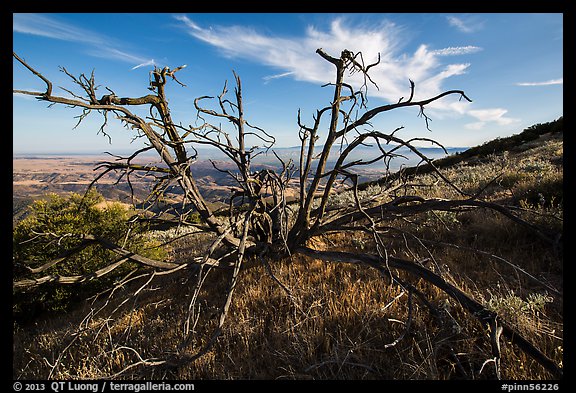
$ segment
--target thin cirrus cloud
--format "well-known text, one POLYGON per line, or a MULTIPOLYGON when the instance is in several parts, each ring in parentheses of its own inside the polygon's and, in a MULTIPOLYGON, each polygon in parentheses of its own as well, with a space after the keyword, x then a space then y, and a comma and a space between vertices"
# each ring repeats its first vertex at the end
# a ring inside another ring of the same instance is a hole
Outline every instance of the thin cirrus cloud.
POLYGON ((86 45, 87 47, 86 53, 91 56, 111 59, 138 65, 132 68, 133 70, 141 66, 155 64, 153 59, 151 60, 139 55, 130 53, 120 49, 121 44, 115 43, 112 38, 102 34, 66 23, 45 15, 27 13, 25 14, 13 14, 13 31, 19 33, 40 36, 63 41, 74 42, 86 45))
POLYGON ((289 71, 290 72, 285 72, 283 73, 265 76, 261 79, 263 79, 265 84, 271 81, 271 80, 283 78, 293 75, 293 72, 289 71))
POLYGON ((471 116, 479 120, 479 121, 471 123, 466 124, 465 126, 467 129, 476 130, 482 129, 487 123, 494 123, 501 126, 508 125, 516 123, 520 121, 520 119, 508 117, 505 116, 508 111, 502 108, 491 108, 487 109, 483 109, 469 110, 468 113, 471 116))
POLYGON ((563 83, 563 78, 558 78, 560 79, 556 79, 540 82, 521 82, 515 84, 518 86, 541 86, 558 85, 562 85, 563 83))
POLYGON ((155 65, 156 63, 154 59, 152 59, 148 61, 140 64, 135 65, 137 66, 132 67, 132 70, 134 70, 142 67, 151 66, 155 65))
POLYGON ((90 31, 67 24, 46 16, 37 14, 13 14, 13 31, 21 33, 46 37, 54 39, 75 42, 79 42, 94 45, 99 45, 103 44, 103 37, 90 31))
POLYGON ((466 33, 473 33, 482 29, 483 27, 483 22, 478 20, 476 17, 470 16, 446 16, 447 20, 450 26, 454 27, 461 32, 466 33))
MULTIPOLYGON (((323 84, 333 81, 333 66, 315 54, 316 49, 321 48, 330 55, 337 56, 345 48, 354 52, 361 52, 366 65, 375 62, 380 54, 380 65, 371 69, 371 78, 378 84, 379 90, 372 88, 370 94, 392 102, 409 95, 409 78, 416 83, 415 100, 433 96, 441 92, 443 83, 446 79, 466 72, 471 63, 446 64, 440 60, 445 57, 471 54, 483 50, 475 46, 451 47, 433 50, 423 43, 412 54, 402 53, 404 28, 386 20, 369 26, 356 23, 353 27, 347 26, 344 18, 334 18, 326 31, 310 25, 301 36, 284 37, 265 35, 250 27, 235 25, 226 26, 222 25, 203 27, 185 15, 174 15, 175 19, 182 23, 189 35, 216 48, 224 57, 245 59, 272 67, 281 72, 263 77, 264 84, 278 78, 291 77, 296 80, 323 84)), ((357 88, 364 83, 363 76, 356 72, 349 80, 350 84, 357 88)), ((436 102, 433 109, 455 110, 453 104, 436 102)))
POLYGON ((469 46, 455 47, 449 47, 437 50, 432 51, 432 53, 441 56, 462 55, 474 53, 481 51, 483 48, 475 46, 467 45, 469 46))

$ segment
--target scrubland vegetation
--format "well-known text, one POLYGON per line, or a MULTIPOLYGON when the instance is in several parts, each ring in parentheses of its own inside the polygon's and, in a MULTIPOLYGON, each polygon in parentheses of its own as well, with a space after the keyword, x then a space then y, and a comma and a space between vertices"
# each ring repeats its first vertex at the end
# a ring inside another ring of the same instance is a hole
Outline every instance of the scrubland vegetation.
POLYGON ((273 152, 275 137, 245 118, 240 77, 234 72, 234 97, 228 98, 227 82, 220 93, 195 98, 196 124, 185 126, 171 117, 166 86, 171 81, 186 87, 174 74, 185 68, 155 67, 149 74, 147 96, 119 98, 111 87, 99 99, 95 74, 75 76, 62 67, 77 92, 64 88, 65 96, 54 94, 52 82, 14 53, 14 59, 46 85, 45 91, 13 90, 52 104, 81 109, 78 124, 93 112, 102 116, 100 132, 107 136, 108 119, 114 117, 146 145, 130 155, 101 162, 92 185, 110 173, 129 184, 135 173, 153 180, 145 211, 98 201, 98 196, 55 197, 34 204, 32 213, 14 228, 14 378, 281 379, 554 379, 563 377, 563 170, 562 119, 529 128, 519 135, 484 144, 475 151, 434 162, 415 146, 416 142, 442 146, 428 137, 404 139, 401 126, 389 131, 372 127, 373 118, 400 108, 415 108, 429 130, 426 106, 447 96, 471 102, 463 90, 448 90, 428 99, 414 100, 416 85, 411 79, 409 91, 396 102, 368 109, 367 88, 379 88, 368 72, 381 61, 366 65, 362 54, 344 50, 335 58, 320 48, 315 53, 334 67, 335 82, 323 86, 333 90, 333 99, 307 120, 296 114, 301 149, 298 162, 277 157, 278 167, 254 168, 251 161, 264 150, 273 152), (227 156, 229 167, 213 166, 232 180, 227 209, 216 211, 199 188, 194 166, 199 154, 195 147, 209 145, 227 156), (381 181, 359 187, 356 170, 381 160, 387 169, 381 181), (421 160, 416 167, 390 174, 390 163, 405 148, 421 160), (372 145, 377 156, 352 159, 355 148, 372 145), (135 162, 148 150, 157 153, 162 165, 135 162), (165 203, 165 194, 175 187, 179 189, 178 209, 165 203), (343 183, 350 185, 347 193, 335 186, 343 183), (345 80, 355 75, 357 88, 345 80), (327 164, 338 148, 337 161, 327 164))
MULTIPOLYGON (((34 319, 14 322, 14 378, 75 378, 277 379, 489 379, 496 378, 488 332, 454 300, 422 279, 416 287, 428 299, 429 307, 398 286, 387 283, 376 270, 354 264, 329 263, 298 255, 268 265, 254 258, 242 270, 226 325, 211 351, 185 367, 161 367, 163 360, 157 355, 201 348, 206 341, 190 340, 183 349, 182 337, 188 329, 198 333, 193 337, 210 337, 225 290, 227 270, 212 268, 199 294, 195 292, 196 277, 187 270, 169 276, 145 277, 118 288, 112 299, 105 294, 86 299, 85 284, 78 284, 68 291, 83 297, 70 308, 66 299, 56 297, 61 289, 42 287, 41 293, 52 298, 49 311, 38 315, 34 319), (104 307, 108 310, 101 317, 85 318, 104 307), (192 309, 188 308, 193 295, 200 299, 192 309), (151 284, 134 295, 147 279, 151 284)), ((562 365, 563 352, 562 243, 558 237, 558 248, 552 249, 533 232, 494 212, 475 210, 458 212, 430 212, 416 218, 395 220, 386 233, 387 250, 438 268, 448 280, 506 320, 558 364, 562 365)), ((545 134, 535 141, 444 168, 443 173, 460 188, 472 191, 482 189, 484 198, 522 209, 521 215, 551 233, 562 234, 563 199, 562 134, 545 134)), ((147 242, 169 242, 163 249, 174 260, 187 260, 209 245, 213 235, 172 230, 150 232, 147 242)), ((502 338, 502 379, 549 379, 549 375, 539 364, 502 338)), ((374 253, 370 235, 332 233, 315 240, 314 248, 374 253)), ((453 188, 439 184, 433 174, 423 174, 410 181, 427 198, 452 198, 453 188)), ((80 223, 117 229, 129 215, 112 204, 107 208, 91 212, 98 218, 80 223)), ((62 198, 56 197, 50 202, 36 203, 34 217, 22 222, 15 230, 15 242, 23 231, 31 229, 62 198)), ((351 192, 331 196, 330 206, 355 202, 351 192)), ((373 185, 360 192, 361 199, 381 193, 381 185, 373 185)), ((78 223, 82 215, 60 216, 78 223)))

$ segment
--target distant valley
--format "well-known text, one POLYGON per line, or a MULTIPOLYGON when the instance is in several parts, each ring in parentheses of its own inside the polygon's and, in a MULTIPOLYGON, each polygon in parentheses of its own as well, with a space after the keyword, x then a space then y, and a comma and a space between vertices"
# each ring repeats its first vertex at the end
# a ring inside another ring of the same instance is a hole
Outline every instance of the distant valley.
MULTIPOLYGON (((95 169, 102 161, 114 162, 115 157, 103 154, 97 155, 72 155, 68 154, 48 155, 21 155, 13 155, 13 214, 16 218, 23 214, 24 207, 32 201, 48 193, 62 194, 72 192, 83 193, 94 179, 100 174, 102 169, 95 169)), ((230 188, 238 186, 228 173, 216 170, 212 162, 221 170, 229 170, 234 172, 235 166, 219 151, 207 150, 199 150, 199 157, 208 157, 191 164, 198 185, 206 200, 218 206, 226 204, 230 195, 230 188)), ((151 191, 154 179, 151 175, 144 176, 135 172, 130 175, 131 189, 125 177, 117 182, 120 173, 111 172, 99 179, 96 188, 106 199, 132 203, 132 191, 136 201, 142 201, 151 191)), ((357 172, 361 183, 378 179, 384 174, 386 167, 381 161, 369 166, 359 166, 357 172)), ((265 168, 276 169, 281 167, 280 163, 272 152, 263 152, 254 158, 252 166, 255 171, 265 168)), ((407 158, 397 158, 390 167, 391 172, 397 170, 401 165, 410 166, 418 163, 418 157, 405 149, 398 152, 407 158)), ((290 160, 295 163, 296 171, 300 148, 279 148, 274 150, 286 164, 290 160)), ((361 147, 355 155, 349 157, 349 161, 361 159, 367 160, 377 155, 377 148, 361 147)), ((166 201, 176 203, 181 200, 178 187, 170 187, 165 194, 166 201)), ((141 155, 133 163, 160 165, 158 158, 151 155, 141 155)), ((441 149, 425 148, 421 150, 431 158, 445 157, 444 153, 441 149)), ((287 198, 292 199, 296 196, 298 172, 295 171, 287 198)), ((450 153, 466 150, 462 149, 449 149, 450 153)), ((329 162, 333 166, 337 154, 329 162)))

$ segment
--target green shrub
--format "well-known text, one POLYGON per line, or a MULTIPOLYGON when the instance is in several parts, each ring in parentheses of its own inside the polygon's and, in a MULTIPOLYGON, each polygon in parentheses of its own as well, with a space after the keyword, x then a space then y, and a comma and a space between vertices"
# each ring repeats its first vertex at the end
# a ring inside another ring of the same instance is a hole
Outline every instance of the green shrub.
MULTIPOLYGON (((104 238, 134 252, 157 259, 165 257, 166 253, 155 244, 151 243, 142 236, 146 229, 144 225, 132 221, 135 212, 121 203, 107 203, 102 196, 94 191, 90 191, 87 195, 73 194, 65 197, 50 193, 46 199, 34 201, 31 205, 29 216, 16 224, 13 230, 13 246, 14 280, 32 278, 26 267, 38 267, 61 256, 67 251, 79 246, 81 242, 79 235, 88 234, 104 238)), ((131 263, 126 263, 103 277, 77 284, 63 285, 45 284, 26 291, 19 291, 14 294, 13 313, 17 320, 30 319, 42 312, 66 311, 82 300, 99 292, 136 266, 131 263)), ((63 261, 36 275, 35 279, 47 275, 70 276, 89 274, 106 266, 119 257, 115 253, 93 244, 70 256, 63 261)))
POLYGON ((494 295, 486 302, 485 306, 489 309, 498 313, 503 318, 514 325, 525 331, 536 331, 540 329, 543 322, 541 320, 545 315, 547 304, 555 301, 551 296, 538 293, 530 293, 525 300, 515 294, 512 290, 506 294, 502 295, 494 295))

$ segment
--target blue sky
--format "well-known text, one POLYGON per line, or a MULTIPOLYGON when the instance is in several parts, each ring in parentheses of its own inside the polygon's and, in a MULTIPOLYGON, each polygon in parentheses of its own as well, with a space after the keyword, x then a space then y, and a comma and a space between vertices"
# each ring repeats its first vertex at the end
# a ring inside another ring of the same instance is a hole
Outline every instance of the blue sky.
MULTIPOLYGON (((563 15, 550 13, 532 14, 525 13, 451 14, 446 13, 338 14, 291 13, 225 14, 149 14, 45 13, 47 14, 13 14, 13 50, 54 83, 56 95, 70 96, 58 86, 74 90, 74 85, 58 67, 63 66, 74 75, 94 73, 102 95, 108 86, 119 96, 147 95, 149 72, 153 67, 188 65, 176 76, 186 87, 173 83, 168 88, 173 119, 184 124, 194 124, 197 115, 192 102, 198 96, 219 94, 226 79, 232 87, 233 70, 242 78, 245 112, 248 121, 275 136, 279 147, 298 146, 297 110, 301 109, 303 122, 310 124, 315 111, 329 104, 333 92, 321 85, 334 81, 333 67, 314 52, 318 47, 337 57, 342 50, 361 51, 367 64, 381 55, 381 63, 370 71, 379 88, 368 86, 369 107, 391 103, 409 95, 409 78, 416 83, 415 99, 428 98, 448 89, 462 89, 474 101, 470 104, 451 97, 431 105, 425 113, 432 119, 429 132, 416 107, 389 112, 371 122, 374 128, 387 133, 404 126, 397 136, 408 138, 420 136, 435 139, 447 147, 473 146, 495 138, 514 134, 533 124, 554 120, 563 115, 563 15)), ((72 129, 81 110, 47 105, 30 97, 13 95, 13 153, 77 153, 126 152, 141 147, 141 141, 132 142, 133 134, 111 118, 107 130, 112 138, 111 146, 106 137, 97 133, 101 123, 101 116, 95 112, 76 129, 72 129)), ((14 60, 12 85, 17 89, 43 90, 44 84, 14 60)), ((347 80, 356 87, 362 83, 357 74, 347 80)))

